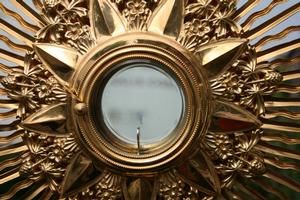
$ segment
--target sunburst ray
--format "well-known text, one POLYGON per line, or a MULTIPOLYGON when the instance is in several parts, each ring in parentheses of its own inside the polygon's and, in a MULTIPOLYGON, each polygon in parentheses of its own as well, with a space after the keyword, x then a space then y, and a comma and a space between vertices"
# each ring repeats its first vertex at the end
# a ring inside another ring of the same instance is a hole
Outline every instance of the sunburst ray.
POLYGON ((0 196, 1 199, 6 200, 12 199, 17 196, 15 195, 20 191, 24 189, 26 189, 32 186, 35 182, 35 181, 28 179, 26 180, 20 181, 20 182, 16 184, 12 187, 11 187, 9 191, 0 196))
MULTIPOLYGON (((284 72, 282 73, 283 77, 283 81, 288 81, 300 78, 300 71, 296 70, 298 71, 294 71, 284 72)), ((300 57, 300 56, 296 58, 298 60, 300 57)), ((293 60, 292 62, 294 62, 293 60)))
POLYGON ((17 167, 20 166, 21 162, 22 164, 22 157, 20 156, 19 156, 9 159, 6 160, 0 164, 0 171, 4 170, 5 169, 13 167, 17 167))
POLYGON ((50 190, 44 190, 46 191, 42 191, 44 192, 40 195, 39 200, 49 200, 54 196, 54 192, 50 190))
POLYGON ((26 44, 27 45, 31 47, 34 41, 34 37, 28 34, 23 31, 20 30, 14 26, 5 21, 6 20, 0 19, 0 21, 1 29, 8 33, 9 34, 20 40, 26 44))
POLYGON ((279 156, 293 159, 298 160, 300 160, 300 156, 297 150, 292 150, 276 146, 270 144, 266 142, 260 142, 259 144, 255 146, 255 149, 259 150, 267 154, 279 156))
POLYGON ((24 57, 17 54, 15 54, 11 52, 1 49, 0 50, 0 54, 1 58, 10 62, 12 62, 20 66, 24 66, 24 57))
POLYGON ((276 131, 276 130, 284 132, 292 132, 299 133, 300 131, 300 126, 297 124, 291 124, 279 122, 275 123, 277 122, 271 122, 267 121, 267 122, 264 123, 266 124, 263 124, 262 128, 266 130, 271 130, 276 131))
POLYGON ((300 144, 300 138, 295 138, 287 137, 286 135, 272 134, 264 133, 264 134, 261 138, 262 141, 271 142, 279 142, 289 145, 295 145, 300 144))
POLYGON ((293 112, 284 110, 280 110, 278 111, 269 111, 263 116, 262 117, 262 118, 267 119, 271 119, 279 117, 282 117, 293 120, 300 120, 300 113, 298 112, 293 112))
POLYGON ((22 134, 23 134, 23 130, 18 130, 14 132, 13 133, 6 136, 1 136, 0 139, 0 144, 6 144, 14 141, 20 138, 21 138, 22 134))
POLYGON ((294 5, 287 9, 275 16, 265 22, 254 28, 244 33, 243 37, 247 38, 251 40, 254 39, 259 36, 262 35, 276 26, 280 23, 284 21, 298 12, 299 12, 300 8, 300 3, 298 3, 294 5))
POLYGON ((16 167, 12 169, 11 169, 0 175, 0 183, 1 185, 11 181, 19 177, 20 177, 19 169, 20 168, 16 167))
POLYGON ((7 66, 7 65, 0 63, 0 68, 1 72, 3 72, 7 74, 9 74, 13 71, 12 70, 14 67, 7 66))
POLYGON ((281 44, 277 46, 272 47, 263 51, 258 52, 257 58, 257 62, 261 62, 266 61, 270 59, 278 56, 286 52, 287 52, 300 48, 300 39, 295 39, 295 40, 282 44, 281 44))
POLYGON ((0 35, 0 41, 4 42, 5 44, 13 50, 21 52, 25 53, 24 52, 32 50, 32 48, 26 45, 18 44, 13 42, 7 37, 3 35, 0 35))
POLYGON ((30 18, 34 20, 37 24, 37 25, 42 26, 40 25, 45 25, 48 23, 41 17, 42 16, 38 13, 22 0, 10 0, 10 1, 14 6, 18 8, 25 14, 30 18))
POLYGON ((264 190, 265 192, 270 193, 277 197, 277 198, 281 200, 285 200, 289 198, 282 192, 283 191, 278 190, 265 181, 260 178, 257 178, 253 179, 253 184, 260 186, 260 188, 264 190))
POLYGON ((300 193, 300 184, 297 182, 288 177, 282 175, 278 173, 274 172, 270 170, 268 172, 263 175, 263 176, 268 178, 274 181, 299 193, 300 193))
POLYGON ((243 17, 251 10, 260 3, 261 0, 249 0, 245 3, 244 3, 242 7, 241 7, 233 14, 232 19, 234 20, 238 20, 243 17))
MULTIPOLYGON (((282 58, 284 59, 280 58, 276 59, 270 62, 271 66, 271 68, 275 69, 281 67, 286 66, 284 67, 289 67, 295 64, 298 64, 300 61, 300 57, 299 55, 294 57, 288 58, 282 58)), ((297 73, 297 71, 291 71, 287 72, 282 72, 283 78, 286 74, 290 75, 294 73, 297 73)), ((282 80, 285 81, 285 78, 282 80)))
POLYGON ((290 98, 278 98, 272 97, 274 98, 266 98, 265 105, 267 109, 270 108, 288 107, 296 107, 300 106, 300 102, 299 99, 292 98, 288 99, 290 98))
POLYGON ((256 190, 252 188, 245 184, 238 183, 236 184, 238 188, 239 189, 245 193, 245 194, 249 195, 249 197, 255 200, 268 200, 265 197, 256 190))
MULTIPOLYGON (((33 185, 36 187, 31 187, 30 189, 26 189, 26 193, 25 191, 24 194, 22 194, 21 198, 25 200, 30 200, 35 199, 38 195, 44 191, 48 192, 49 194, 49 191, 47 191, 48 187, 48 184, 46 183, 40 183, 38 182, 33 185)), ((43 180, 42 182, 44 182, 43 180)), ((50 193, 51 195, 51 192, 50 193)))
POLYGON ((30 23, 25 20, 24 19, 24 18, 17 13, 9 9, 2 4, 4 3, 0 3, 0 8, 5 14, 14 18, 19 23, 20 23, 21 26, 29 31, 33 32, 34 33, 38 31, 39 29, 40 28, 30 23))
POLYGON ((270 43, 270 42, 274 42, 276 40, 280 40, 286 37, 290 34, 292 33, 300 30, 300 26, 290 26, 288 27, 282 31, 278 33, 273 35, 269 35, 264 37, 254 44, 256 51, 260 51, 262 48, 264 46, 270 43))
POLYGON ((266 7, 265 8, 250 15, 241 25, 244 31, 248 31, 256 20, 272 11, 275 7, 287 1, 285 0, 276 0, 278 1, 273 1, 266 7))
POLYGON ((28 147, 22 142, 18 142, 20 143, 16 143, 5 147, 1 147, 0 150, 0 156, 2 156, 14 154, 23 152, 28 151, 28 147))
POLYGON ((264 159, 266 164, 271 165, 279 169, 288 170, 292 170, 296 171, 300 173, 300 165, 293 163, 283 161, 279 159, 270 158, 266 158, 264 159))

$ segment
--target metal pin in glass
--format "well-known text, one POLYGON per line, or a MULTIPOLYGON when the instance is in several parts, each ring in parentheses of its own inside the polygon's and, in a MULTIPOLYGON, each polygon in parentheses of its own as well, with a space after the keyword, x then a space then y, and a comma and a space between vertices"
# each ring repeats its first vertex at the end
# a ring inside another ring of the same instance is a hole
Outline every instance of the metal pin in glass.
POLYGON ((138 146, 137 150, 137 154, 140 155, 141 148, 140 141, 140 127, 138 127, 137 130, 137 148, 138 146))

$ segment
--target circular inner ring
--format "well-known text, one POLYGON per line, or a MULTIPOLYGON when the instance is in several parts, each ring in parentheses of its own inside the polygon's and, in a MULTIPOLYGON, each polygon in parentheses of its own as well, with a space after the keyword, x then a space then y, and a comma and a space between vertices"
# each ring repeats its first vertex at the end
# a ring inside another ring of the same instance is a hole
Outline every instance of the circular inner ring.
MULTIPOLYGON (((199 143, 203 138, 203 134, 207 129, 207 117, 209 109, 208 101, 204 99, 207 89, 207 83, 199 67, 197 66, 198 62, 193 55, 181 48, 178 44, 173 41, 166 38, 161 38, 156 35, 146 34, 139 34, 138 39, 136 35, 131 33, 117 37, 114 41, 108 41, 100 46, 95 47, 87 57, 81 60, 78 64, 79 69, 75 75, 72 85, 74 89, 79 91, 79 96, 88 108, 86 114, 79 114, 72 112, 73 119, 76 126, 76 135, 85 149, 99 161, 99 166, 105 165, 114 170, 126 171, 127 174, 153 174, 157 170, 164 170, 171 166, 184 162, 188 156, 199 148, 199 143), (135 64, 139 64, 143 60, 142 65, 146 68, 156 72, 174 84, 179 96, 175 97, 181 101, 181 105, 183 109, 177 108, 181 112, 176 112, 180 119, 176 126, 170 126, 164 131, 149 140, 142 141, 142 150, 139 154, 134 138, 125 138, 119 135, 120 131, 114 130, 116 126, 105 119, 105 113, 102 108, 102 101, 106 86, 116 75, 124 73, 128 70, 138 68, 135 64)), ((80 102, 73 99, 73 107, 80 102)))
POLYGON ((121 69, 111 76, 105 86, 101 95, 97 99, 95 103, 99 102, 99 108, 94 110, 102 112, 96 115, 105 122, 105 124, 116 137, 125 142, 136 145, 137 148, 141 148, 145 145, 149 145, 154 144, 169 137, 177 127, 182 117, 184 106, 184 101, 181 90, 175 80, 161 68, 160 64, 152 62, 149 60, 136 60, 123 63, 121 69))

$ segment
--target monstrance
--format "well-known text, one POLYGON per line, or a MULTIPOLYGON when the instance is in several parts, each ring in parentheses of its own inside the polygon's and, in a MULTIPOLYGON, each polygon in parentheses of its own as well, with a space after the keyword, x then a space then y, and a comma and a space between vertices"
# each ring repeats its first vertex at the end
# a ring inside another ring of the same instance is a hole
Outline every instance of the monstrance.
POLYGON ((265 199, 264 192, 270 192, 272 199, 287 199, 285 192, 273 185, 279 184, 300 194, 299 169, 300 152, 289 147, 299 145, 299 112, 294 112, 299 105, 298 98, 284 98, 288 94, 299 94, 299 87, 292 81, 299 78, 299 71, 288 70, 284 73, 276 70, 283 66, 287 68, 299 62, 299 56, 287 59, 277 57, 300 47, 299 39, 262 49, 266 44, 283 38, 291 32, 299 30, 299 26, 291 26, 274 35, 263 35, 300 10, 300 2, 295 4, 255 27, 251 28, 254 22, 285 1, 272 1, 267 7, 250 15, 239 25, 239 21, 261 1, 249 0, 237 9, 235 1, 197 0, 51 0, 32 0, 32 7, 23 0, 11 0, 12 4, 36 23, 32 24, 0 2, 1 11, 19 21, 20 29, 0 18, 1 29, 9 35, 0 35, 0 39, 8 48, 0 50, 2 76, 1 81, 1 120, 0 131, 5 135, 0 138, 1 199, 123 199, 127 200, 186 199, 265 199), (283 169, 296 171, 296 177, 285 176, 283 169), (19 40, 24 44, 15 43, 12 37, 19 40))

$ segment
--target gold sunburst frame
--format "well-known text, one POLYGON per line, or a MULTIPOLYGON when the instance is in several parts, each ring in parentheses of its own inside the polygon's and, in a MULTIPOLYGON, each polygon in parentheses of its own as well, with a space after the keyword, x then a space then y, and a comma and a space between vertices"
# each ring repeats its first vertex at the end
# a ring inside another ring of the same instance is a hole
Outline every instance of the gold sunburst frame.
POLYGON ((236 11, 236 1, 196 0, 127 0, 58 0, 32 1, 36 8, 32 8, 22 0, 10 1, 37 24, 31 24, 0 2, 0 9, 17 20, 25 30, 21 30, 0 18, 0 28, 23 43, 18 44, 2 34, 0 38, 12 51, 0 49, 0 58, 18 66, 12 66, 1 63, 0 68, 6 75, 1 78, 1 95, 7 98, 0 100, 0 106, 5 109, 0 115, 1 119, 13 119, 11 123, 0 125, 0 132, 14 131, 9 135, 0 137, 0 156, 7 159, 0 163, 1 174, 0 179, 1 187, 7 186, 15 180, 20 180, 12 188, 1 193, 0 199, 123 199, 127 200, 184 199, 241 199, 245 198, 264 199, 263 195, 253 189, 249 182, 265 191, 273 193, 275 198, 286 199, 286 195, 281 190, 268 186, 268 179, 300 193, 300 183, 293 179, 274 172, 274 168, 299 171, 299 166, 291 160, 300 160, 299 152, 287 146, 300 144, 296 134, 300 132, 297 122, 300 113, 291 113, 289 107, 299 107, 298 99, 278 99, 272 94, 299 93, 299 86, 290 86, 286 82, 299 78, 299 71, 280 73, 275 69, 283 65, 289 66, 299 62, 299 56, 289 59, 268 60, 300 47, 299 39, 263 50, 263 46, 270 42, 284 37, 293 31, 299 30, 299 26, 292 26, 275 35, 265 36, 252 46, 250 41, 264 34, 300 10, 299 2, 253 29, 252 23, 284 1, 273 1, 264 9, 251 15, 239 26, 238 21, 260 1, 250 0, 236 11), (170 75, 178 84, 182 91, 185 102, 183 117, 179 125, 169 137, 159 143, 146 146, 137 154, 137 148, 113 137, 101 118, 95 123, 94 101, 96 91, 100 91, 113 73, 123 69, 120 63, 140 59, 159 63, 160 69, 170 75), (285 124, 278 121, 278 117, 286 118, 285 124), (278 141, 287 147, 277 146, 278 141), (23 57, 15 52, 22 52, 23 57), (26 32, 34 33, 34 37, 26 32), (18 192, 28 190, 24 194, 18 192))

